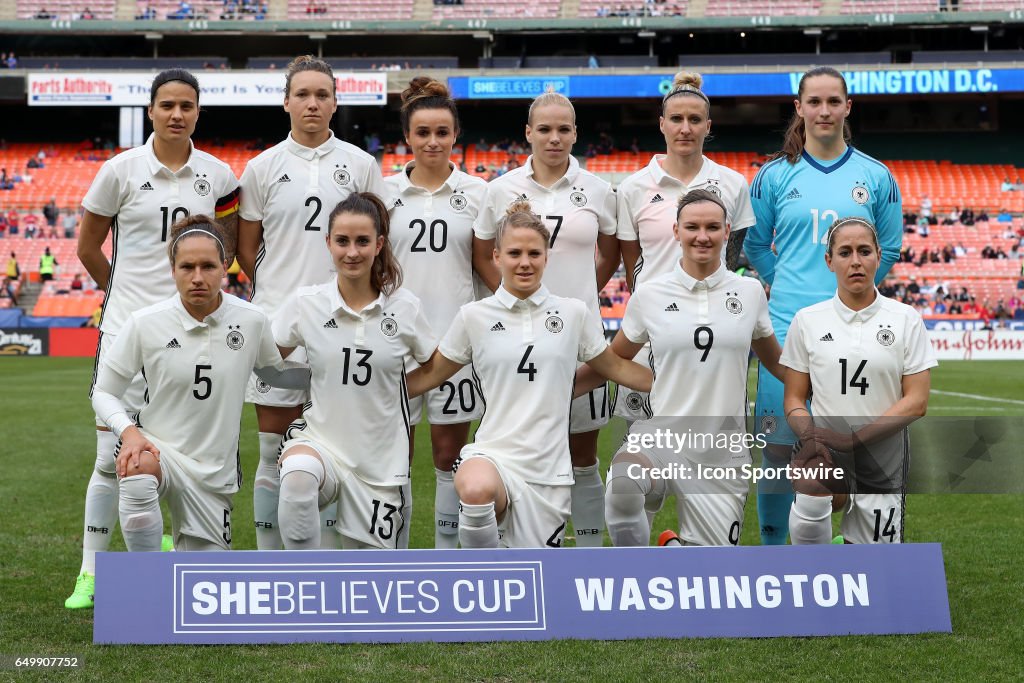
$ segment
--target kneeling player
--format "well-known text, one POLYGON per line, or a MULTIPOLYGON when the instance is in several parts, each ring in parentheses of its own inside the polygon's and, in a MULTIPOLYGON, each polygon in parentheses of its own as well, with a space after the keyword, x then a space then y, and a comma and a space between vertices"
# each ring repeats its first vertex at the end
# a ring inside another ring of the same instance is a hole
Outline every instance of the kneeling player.
POLYGON ((178 295, 132 313, 100 368, 92 403, 99 416, 120 439, 115 469, 120 480, 119 497, 120 521, 128 551, 160 551, 163 523, 159 500, 166 497, 170 510, 176 550, 217 550, 230 548, 232 499, 239 486, 237 443, 246 383, 254 369, 274 385, 300 388, 309 384, 308 369, 286 369, 274 342, 267 316, 256 306, 219 291, 226 268, 222 229, 209 218, 197 214, 172 226, 168 251, 178 295), (142 370, 147 381, 148 402, 132 420, 121 401, 133 378, 142 370))
POLYGON ((780 351, 768 315, 766 294, 758 281, 731 273, 721 261, 721 251, 730 234, 725 205, 716 194, 700 189, 690 191, 679 200, 673 232, 682 254, 672 271, 647 281, 630 299, 622 326, 611 346, 622 357, 633 358, 647 341, 651 344, 655 376, 651 397, 654 419, 633 423, 625 447, 612 460, 605 500, 609 535, 616 546, 648 545, 651 521, 669 494, 676 497, 681 542, 693 545, 738 545, 748 484, 737 468, 751 462, 749 448, 752 438, 746 433, 746 391, 748 358, 751 348, 770 372, 781 376, 780 351), (652 476, 655 469, 670 476, 652 476), (712 467, 716 477, 703 474, 712 467), (661 445, 654 437, 661 432, 661 445))
POLYGON ((474 442, 462 448, 454 483, 460 499, 459 539, 463 548, 560 546, 569 515, 573 470, 569 450, 569 415, 576 361, 586 362, 603 375, 637 390, 650 390, 651 370, 618 357, 608 349, 598 314, 580 300, 552 295, 542 284, 550 236, 540 217, 533 213, 525 200, 512 203, 496 234, 493 258, 503 279, 494 296, 462 306, 445 337, 427 364, 409 375, 409 391, 412 397, 440 384, 471 361, 488 403, 474 442))
POLYGON ((785 380, 785 408, 787 420, 801 441, 794 453, 793 485, 796 495, 790 511, 790 533, 793 544, 827 543, 832 539, 831 513, 843 510, 842 535, 852 543, 902 543, 905 478, 909 458, 906 426, 926 412, 930 388, 930 368, 937 365, 920 315, 913 308, 880 295, 873 282, 881 258, 878 237, 872 222, 862 218, 844 218, 835 222, 828 233, 825 261, 836 277, 838 291, 832 299, 800 310, 792 322, 781 361, 788 369, 785 380), (810 396, 813 419, 804 406, 810 396), (841 480, 834 470, 843 469, 841 480))

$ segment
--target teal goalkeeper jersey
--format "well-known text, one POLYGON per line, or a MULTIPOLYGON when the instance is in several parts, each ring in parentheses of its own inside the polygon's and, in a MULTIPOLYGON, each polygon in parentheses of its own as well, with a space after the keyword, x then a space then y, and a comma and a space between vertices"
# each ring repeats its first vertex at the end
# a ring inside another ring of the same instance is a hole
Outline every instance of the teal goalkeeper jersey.
POLYGON ((826 163, 817 160, 805 151, 795 165, 782 156, 761 167, 750 188, 756 224, 749 229, 744 246, 748 258, 763 279, 771 285, 769 310, 780 343, 785 337, 789 324, 798 310, 832 297, 836 289, 835 275, 828 270, 824 258, 828 228, 839 218, 857 216, 871 220, 877 228, 882 253, 875 283, 880 282, 898 258, 903 234, 902 202, 899 189, 887 166, 851 147, 839 158, 826 163))

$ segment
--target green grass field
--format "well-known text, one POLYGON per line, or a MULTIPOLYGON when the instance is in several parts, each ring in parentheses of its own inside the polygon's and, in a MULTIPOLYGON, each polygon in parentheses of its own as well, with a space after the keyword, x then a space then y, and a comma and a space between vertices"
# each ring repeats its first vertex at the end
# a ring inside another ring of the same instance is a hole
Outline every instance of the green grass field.
MULTIPOLYGON (((1024 495, 911 495, 907 503, 907 540, 943 543, 953 626, 952 635, 823 638, 594 641, 469 644, 223 646, 92 646, 92 611, 68 611, 62 606, 79 569, 83 498, 94 458, 92 412, 86 397, 92 359, 3 359, 0 363, 3 408, 0 552, 0 655, 84 656, 85 667, 75 672, 0 672, 0 680, 110 680, 167 681, 296 679, 409 681, 432 680, 568 681, 832 679, 863 680, 1020 680, 1024 669, 1024 589, 1020 552, 1024 538, 1024 495)), ((945 362, 933 374, 932 415, 1000 415, 1024 420, 1024 362, 945 362)), ((419 430, 413 480, 415 505, 412 546, 432 546, 433 477, 426 429, 419 430)), ((242 460, 247 481, 235 499, 234 547, 254 549, 250 481, 257 457, 255 417, 247 405, 242 432, 242 460)), ((758 544, 755 505, 751 496, 741 543, 758 544)), ((602 439, 601 456, 606 462, 623 428, 614 424, 602 439)), ((656 531, 673 525, 667 515, 656 522, 656 531)), ((113 549, 124 549, 118 533, 113 549)))

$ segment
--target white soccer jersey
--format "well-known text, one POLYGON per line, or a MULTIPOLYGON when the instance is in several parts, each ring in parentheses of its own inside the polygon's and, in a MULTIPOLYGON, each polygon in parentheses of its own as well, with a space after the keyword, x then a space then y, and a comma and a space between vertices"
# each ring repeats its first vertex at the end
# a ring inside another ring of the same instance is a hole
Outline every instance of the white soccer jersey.
POLYGON ((615 195, 608 183, 580 167, 576 159, 570 155, 568 172, 548 189, 535 181, 531 156, 524 165, 488 183, 484 208, 474 231, 479 239, 495 239, 498 225, 512 201, 527 199, 535 213, 541 216, 551 235, 547 265, 543 278, 544 285, 555 295, 579 299, 593 309, 598 311, 595 250, 599 234, 612 235, 616 233, 615 195))
POLYGON ((104 362, 121 377, 130 378, 141 371, 147 381, 147 402, 136 419, 137 426, 162 450, 170 450, 182 456, 179 461, 203 488, 216 493, 234 493, 239 487, 238 438, 246 384, 253 368, 284 366, 274 342, 269 319, 258 307, 226 294, 217 310, 199 322, 187 312, 177 294, 169 299, 131 314, 104 362))
POLYGON ((326 243, 329 217, 334 208, 352 192, 373 192, 387 203, 387 190, 377 164, 373 157, 355 146, 332 136, 316 149, 299 145, 291 136, 249 161, 242 175, 240 215, 245 220, 262 222, 263 238, 256 259, 253 277, 253 300, 273 317, 283 302, 301 286, 324 282, 335 270, 326 243))
POLYGON ((392 249, 402 268, 403 286, 420 298, 425 316, 433 330, 446 331, 459 308, 475 299, 472 260, 473 227, 480 212, 487 186, 483 180, 454 169, 444 184, 434 192, 412 185, 408 173, 416 162, 409 162, 402 172, 385 179, 391 191, 388 205, 391 216, 390 242, 392 249))
POLYGON ((300 434, 326 446, 367 484, 387 486, 401 485, 409 480, 409 412, 405 373, 406 357, 411 356, 421 364, 429 358, 435 346, 435 340, 417 297, 401 288, 390 296, 382 295, 360 312, 353 311, 339 294, 336 279, 325 283, 300 288, 280 311, 274 321, 275 338, 281 347, 304 347, 312 373, 310 402, 302 410, 306 425, 300 434))
POLYGON ((472 362, 486 399, 485 410, 474 440, 466 449, 496 458, 526 482, 550 485, 568 485, 573 483, 572 465, 569 453, 569 412, 577 361, 585 362, 599 355, 607 346, 599 314, 579 300, 553 295, 543 286, 526 300, 520 300, 502 287, 491 297, 463 306, 438 348, 441 354, 455 362, 465 364, 472 362))
POLYGON ((743 418, 747 415, 747 370, 751 341, 772 335, 773 329, 769 317, 764 289, 756 279, 741 277, 721 266, 706 279, 698 281, 684 271, 678 262, 670 273, 652 279, 629 300, 621 327, 625 336, 634 343, 650 343, 654 359, 655 380, 651 392, 651 403, 655 417, 713 416, 743 418))
POLYGON ((880 416, 902 397, 902 378, 928 369, 937 365, 921 316, 911 307, 880 295, 876 292, 876 300, 861 312, 849 309, 837 296, 798 311, 789 329, 781 359, 782 364, 797 371, 809 374, 812 386, 811 411, 817 417, 860 417, 875 418, 880 416))
POLYGON ((158 161, 153 149, 154 135, 144 145, 121 153, 104 163, 82 202, 83 208, 97 215, 113 217, 112 228, 113 247, 110 278, 104 303, 100 328, 104 333, 117 334, 132 312, 164 300, 176 293, 167 255, 167 237, 172 224, 194 213, 220 218, 237 210, 239 184, 229 166, 215 157, 192 147, 188 162, 175 173, 158 161))
MULTIPOLYGON (((665 155, 654 155, 646 167, 629 176, 618 186, 617 229, 618 238, 623 241, 639 241, 641 253, 634 270, 634 289, 652 278, 670 272, 679 258, 679 245, 673 236, 672 227, 676 219, 676 210, 680 197, 690 190, 705 189, 719 196, 727 208, 727 217, 733 231, 742 230, 756 224, 749 193, 749 186, 744 176, 705 157, 700 171, 688 185, 667 174, 660 165, 665 155)), ((725 251, 723 247, 722 258, 724 264, 725 251)))

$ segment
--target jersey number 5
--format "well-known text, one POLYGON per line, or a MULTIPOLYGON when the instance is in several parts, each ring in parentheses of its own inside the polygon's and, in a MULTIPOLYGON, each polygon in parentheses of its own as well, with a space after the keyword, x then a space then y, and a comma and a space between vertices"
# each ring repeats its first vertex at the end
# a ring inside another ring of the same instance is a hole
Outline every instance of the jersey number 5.
POLYGON ((213 369, 211 365, 196 365, 195 372, 193 395, 197 400, 206 400, 211 395, 212 389, 212 379, 202 374, 205 371, 213 369))

